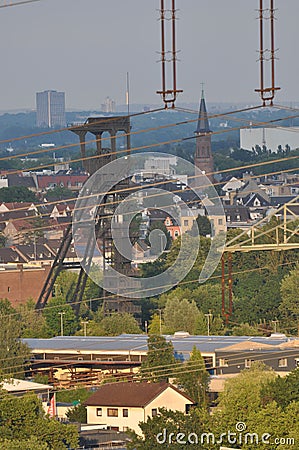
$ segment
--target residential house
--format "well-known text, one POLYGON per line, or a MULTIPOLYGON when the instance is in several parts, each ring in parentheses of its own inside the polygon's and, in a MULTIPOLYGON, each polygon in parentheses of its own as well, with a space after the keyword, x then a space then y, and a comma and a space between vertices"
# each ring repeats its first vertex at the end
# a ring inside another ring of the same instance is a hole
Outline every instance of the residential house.
POLYGON ((271 202, 270 198, 266 192, 252 179, 248 180, 241 190, 236 193, 234 200, 234 204, 244 206, 248 208, 250 213, 251 220, 259 220, 263 218, 271 207, 271 202))
POLYGON ((249 228, 254 222, 255 221, 251 219, 250 214, 249 208, 245 206, 239 205, 225 205, 224 208, 226 219, 226 223, 228 228, 249 228))
POLYGON ((194 405, 194 401, 184 393, 169 383, 163 382, 158 383, 136 382, 117 382, 119 383, 104 384, 84 402, 87 410, 87 424, 104 424, 112 430, 121 431, 134 430, 137 434, 142 434, 139 423, 146 421, 148 417, 152 418, 158 414, 160 408, 165 408, 171 410, 187 413, 190 407, 194 405))
POLYGON ((244 186, 245 182, 236 178, 237 177, 232 177, 223 185, 222 190, 223 194, 224 192, 224 200, 223 198, 224 203, 232 204, 233 202, 234 197, 237 191, 238 191, 244 186))
POLYGON ((38 189, 41 192, 45 192, 50 189, 52 189, 56 187, 67 188, 73 191, 80 191, 88 178, 88 174, 82 173, 78 174, 62 171, 52 175, 39 175, 36 177, 38 189))

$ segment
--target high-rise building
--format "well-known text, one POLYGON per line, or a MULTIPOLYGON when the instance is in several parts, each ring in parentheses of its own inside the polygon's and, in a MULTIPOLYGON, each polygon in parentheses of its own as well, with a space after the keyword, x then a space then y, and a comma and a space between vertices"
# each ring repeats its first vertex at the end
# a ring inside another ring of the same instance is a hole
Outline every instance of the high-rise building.
POLYGON ((41 92, 36 93, 36 100, 37 122, 37 127, 47 127, 51 128, 56 127, 63 127, 66 125, 65 110, 65 93, 52 90, 41 92))
POLYGON ((212 153, 211 148, 211 137, 212 131, 210 130, 209 123, 205 101, 204 96, 204 92, 202 89, 202 95, 200 103, 198 122, 197 123, 197 128, 195 132, 196 138, 196 150, 194 160, 195 166, 205 173, 212 182, 213 180, 213 175, 214 165, 212 153))
POLYGON ((104 102, 101 106, 101 110, 104 112, 108 113, 115 112, 116 108, 116 104, 114 100, 107 96, 104 102))

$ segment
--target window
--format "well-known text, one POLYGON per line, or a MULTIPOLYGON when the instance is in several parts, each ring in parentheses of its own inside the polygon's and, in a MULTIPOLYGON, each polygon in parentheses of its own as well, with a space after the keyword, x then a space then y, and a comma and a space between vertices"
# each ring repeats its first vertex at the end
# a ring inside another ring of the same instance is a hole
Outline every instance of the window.
POLYGON ((109 408, 108 407, 107 412, 108 417, 118 417, 118 409, 116 408, 109 408))
POLYGON ((282 358, 278 360, 278 367, 287 367, 288 363, 287 362, 287 358, 282 358))
POLYGON ((7 291, 10 292, 10 287, 9 288, 8 286, 7 291))
POLYGON ((128 417, 128 409, 123 409, 123 417, 128 417))
POLYGON ((245 368, 250 368, 254 362, 254 360, 250 359, 245 359, 245 368))
POLYGON ((184 226, 188 226, 189 224, 188 220, 184 220, 184 226))
POLYGON ((219 366, 224 367, 228 367, 228 360, 224 358, 220 358, 219 361, 219 366))
POLYGON ((231 217, 228 215, 226 218, 227 222, 230 222, 231 221, 231 217))
POLYGON ((218 225, 223 225, 223 219, 218 219, 218 225))
POLYGON ((96 408, 96 416, 101 417, 102 415, 102 408, 96 408))
POLYGON ((156 408, 154 409, 152 409, 152 417, 157 416, 158 413, 156 408))

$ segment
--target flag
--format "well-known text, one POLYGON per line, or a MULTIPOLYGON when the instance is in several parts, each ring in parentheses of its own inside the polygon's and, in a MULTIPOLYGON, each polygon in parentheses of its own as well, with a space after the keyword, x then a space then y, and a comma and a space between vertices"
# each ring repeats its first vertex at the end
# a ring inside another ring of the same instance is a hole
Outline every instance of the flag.
POLYGON ((55 417, 56 415, 56 408, 55 393, 51 393, 50 396, 50 400, 48 408, 48 411, 47 411, 50 417, 55 417))

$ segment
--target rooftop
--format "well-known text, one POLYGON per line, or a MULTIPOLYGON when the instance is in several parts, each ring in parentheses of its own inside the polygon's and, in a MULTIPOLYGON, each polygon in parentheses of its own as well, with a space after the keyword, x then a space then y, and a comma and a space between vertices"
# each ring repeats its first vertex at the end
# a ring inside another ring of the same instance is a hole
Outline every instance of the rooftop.
MULTIPOLYGON (((111 351, 136 352, 140 354, 146 353, 148 349, 147 345, 148 337, 146 334, 122 334, 122 335, 110 337, 104 336, 88 336, 84 337, 74 336, 59 336, 47 339, 28 338, 22 339, 30 347, 32 351, 59 351, 63 350, 74 351, 111 351)), ((188 359, 190 353, 195 345, 204 354, 209 354, 214 353, 216 349, 219 350, 237 344, 244 343, 245 347, 260 347, 266 344, 270 346, 281 346, 283 343, 285 347, 292 346, 292 342, 296 339, 279 334, 275 334, 269 337, 257 336, 188 336, 185 337, 170 335, 165 335, 166 341, 171 341, 174 347, 174 351, 178 358, 182 357, 188 359)))
POLYGON ((100 386, 98 390, 87 399, 84 403, 87 406, 107 406, 130 407, 144 407, 148 404, 169 387, 179 393, 193 404, 193 400, 170 384, 165 382, 155 383, 139 382, 141 383, 129 382, 119 382, 117 383, 107 384, 100 386))

